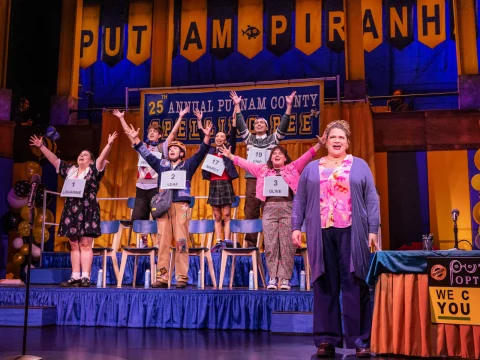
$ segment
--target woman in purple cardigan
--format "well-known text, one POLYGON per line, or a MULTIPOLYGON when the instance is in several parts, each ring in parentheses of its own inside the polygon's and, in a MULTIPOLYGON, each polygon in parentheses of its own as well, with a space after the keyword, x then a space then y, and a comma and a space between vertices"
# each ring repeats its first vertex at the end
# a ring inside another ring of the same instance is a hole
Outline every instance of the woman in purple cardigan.
POLYGON ((328 155, 307 165, 301 176, 292 209, 292 240, 297 246, 301 245, 301 225, 306 222, 306 230, 308 253, 311 266, 314 291, 314 336, 318 357, 335 357, 335 347, 342 347, 342 329, 339 297, 341 288, 345 336, 347 348, 356 348, 356 357, 370 357, 371 310, 369 289, 365 282, 369 266, 370 246, 377 246, 377 236, 379 225, 379 205, 372 173, 365 160, 346 154, 349 145, 350 131, 348 123, 342 120, 330 122, 326 129, 326 144, 328 155), (317 226, 320 218, 321 226, 317 226))

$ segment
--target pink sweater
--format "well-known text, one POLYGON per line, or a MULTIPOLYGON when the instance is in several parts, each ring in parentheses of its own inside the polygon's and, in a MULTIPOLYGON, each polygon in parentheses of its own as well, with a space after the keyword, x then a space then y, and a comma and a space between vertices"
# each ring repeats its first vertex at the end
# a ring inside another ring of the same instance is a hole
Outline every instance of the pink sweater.
MULTIPOLYGON (((292 191, 296 193, 301 172, 302 172, 305 167, 314 157, 316 153, 313 147, 312 147, 300 157, 300 158, 281 168, 281 175, 292 191)), ((256 189, 256 197, 264 202, 267 198, 263 195, 264 179, 268 176, 275 176, 276 174, 275 169, 269 169, 266 164, 257 164, 246 160, 240 157, 236 156, 234 158, 234 164, 239 166, 249 172, 257 178, 256 189)))

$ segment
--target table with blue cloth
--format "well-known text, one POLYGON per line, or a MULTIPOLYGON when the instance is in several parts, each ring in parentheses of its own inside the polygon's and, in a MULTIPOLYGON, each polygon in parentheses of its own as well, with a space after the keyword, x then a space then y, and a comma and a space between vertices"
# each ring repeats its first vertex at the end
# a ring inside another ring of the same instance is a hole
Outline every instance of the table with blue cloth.
POLYGON ((372 327, 371 346, 372 352, 379 354, 397 354, 421 357, 435 357, 444 356, 480 359, 480 326, 467 325, 431 324, 427 266, 427 257, 480 257, 480 251, 448 250, 450 251, 382 251, 375 253, 366 281, 370 285, 375 287, 375 297, 372 327))

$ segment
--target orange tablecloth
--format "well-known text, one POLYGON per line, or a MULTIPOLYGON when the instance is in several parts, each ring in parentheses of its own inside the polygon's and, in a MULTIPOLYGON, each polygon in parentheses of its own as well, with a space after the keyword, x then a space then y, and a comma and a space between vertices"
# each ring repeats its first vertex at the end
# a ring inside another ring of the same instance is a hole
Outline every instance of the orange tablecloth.
POLYGON ((452 356, 475 359, 480 359, 480 326, 431 324, 428 288, 428 274, 402 274, 382 273, 378 278, 375 290, 375 297, 371 343, 371 348, 374 353, 381 354, 400 354, 411 356, 431 357, 436 356, 452 356))

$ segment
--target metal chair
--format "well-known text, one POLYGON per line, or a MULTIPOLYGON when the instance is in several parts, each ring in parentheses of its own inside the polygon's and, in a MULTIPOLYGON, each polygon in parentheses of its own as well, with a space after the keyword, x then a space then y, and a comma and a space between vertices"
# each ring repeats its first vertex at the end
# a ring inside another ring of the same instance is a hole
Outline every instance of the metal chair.
MULTIPOLYGON (((295 256, 299 256, 303 258, 304 268, 305 273, 306 277, 305 276, 306 288, 308 290, 310 290, 310 283, 311 271, 308 256, 307 247, 303 247, 301 248, 297 248, 295 254, 295 256)), ((302 226, 301 231, 302 233, 306 234, 306 227, 305 222, 302 226)))
POLYGON ((92 248, 93 252, 93 256, 102 256, 102 260, 103 280, 102 287, 105 288, 106 286, 106 278, 107 256, 111 258, 117 283, 118 283, 119 279, 119 271, 116 253, 118 249, 121 237, 120 223, 117 219, 113 221, 101 221, 100 226, 102 235, 115 234, 113 238, 112 247, 96 247, 92 248))
POLYGON ((226 248, 222 249, 221 268, 220 272, 219 289, 222 289, 226 266, 228 256, 232 256, 232 261, 229 288, 232 290, 235 267, 235 261, 237 256, 250 256, 252 260, 252 265, 254 277, 254 287, 256 291, 258 288, 258 282, 257 267, 260 272, 261 279, 264 287, 266 286, 263 264, 260 254, 260 250, 263 240, 262 235, 263 231, 262 222, 260 219, 254 219, 250 220, 231 220, 230 225, 231 232, 234 234, 234 248, 226 248), (242 234, 253 233, 258 233, 257 238, 257 242, 255 247, 246 247, 247 245, 245 240, 242 248, 237 248, 236 246, 238 239, 238 233, 242 234))
MULTIPOLYGON (((128 256, 134 256, 135 261, 134 264, 134 273, 132 286, 135 288, 137 269, 137 258, 140 256, 150 256, 151 283, 155 282, 156 276, 156 271, 155 256, 157 249, 156 247, 147 247, 143 248, 131 247, 124 247, 122 250, 122 256, 119 277, 117 284, 118 289, 122 287, 123 278, 128 256)), ((132 231, 136 233, 137 237, 137 243, 139 242, 140 234, 157 235, 157 222, 154 220, 135 220, 133 223, 132 231)))

